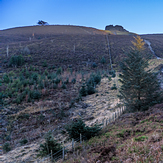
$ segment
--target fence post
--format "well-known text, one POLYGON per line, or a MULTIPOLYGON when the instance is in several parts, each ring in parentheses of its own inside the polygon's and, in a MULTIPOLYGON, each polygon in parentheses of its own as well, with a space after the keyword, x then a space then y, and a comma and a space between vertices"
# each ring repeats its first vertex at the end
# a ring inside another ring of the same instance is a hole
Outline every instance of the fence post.
POLYGON ((104 128, 104 119, 102 120, 103 122, 102 123, 104 128))
POLYGON ((9 54, 8 56, 9 53, 9 48, 8 44, 6 49, 7 55, 8 58, 9 54))
POLYGON ((82 136, 80 132, 80 144, 82 144, 82 136))
POLYGON ((74 149, 74 139, 72 137, 72 152, 74 149))
POLYGON ((51 162, 53 157, 52 151, 51 149, 51 162))
POLYGON ((63 145, 63 161, 65 158, 65 150, 64 149, 65 147, 63 145))

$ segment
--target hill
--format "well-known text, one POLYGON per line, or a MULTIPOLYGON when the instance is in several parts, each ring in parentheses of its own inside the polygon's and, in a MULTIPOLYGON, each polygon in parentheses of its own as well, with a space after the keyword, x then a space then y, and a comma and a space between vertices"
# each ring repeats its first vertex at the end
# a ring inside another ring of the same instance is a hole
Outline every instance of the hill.
MULTIPOLYGON (((0 98, 2 105, 0 109, 1 122, 2 144, 8 142, 12 150, 8 153, 4 153, 2 161, 15 161, 15 159, 19 162, 33 160, 37 160, 36 155, 38 151, 39 144, 43 142, 44 135, 51 129, 57 141, 61 141, 65 138, 60 133, 65 124, 80 117, 89 125, 94 125, 97 121, 102 122, 105 118, 110 116, 115 112, 119 105, 117 97, 118 89, 112 89, 116 83, 116 88, 119 87, 118 77, 120 72, 118 64, 125 55, 125 52, 129 51, 132 45, 131 41, 134 40, 133 35, 117 35, 93 28, 77 26, 63 26, 58 25, 54 26, 35 26, 14 28, 0 31, 0 66, 1 70, 0 75, 0 98), (91 94, 85 97, 80 97, 79 92, 83 85, 89 84, 93 80, 100 81, 97 85, 93 85, 95 89, 90 90, 91 94), (25 139, 29 141, 25 144, 20 143, 25 139)), ((142 35, 143 38, 151 42, 151 46, 158 56, 162 56, 161 49, 162 51, 163 35, 142 35), (160 48, 158 50, 156 42, 160 48)), ((149 53, 153 56, 149 66, 157 71, 162 69, 163 60, 157 60, 146 44, 144 54, 149 53)), ((161 72, 160 74, 160 80, 162 79, 161 72)))

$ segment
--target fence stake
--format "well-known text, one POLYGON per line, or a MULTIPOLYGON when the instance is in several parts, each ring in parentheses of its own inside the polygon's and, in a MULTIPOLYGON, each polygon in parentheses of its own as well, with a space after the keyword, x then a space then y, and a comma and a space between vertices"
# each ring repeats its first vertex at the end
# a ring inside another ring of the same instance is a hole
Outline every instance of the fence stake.
POLYGON ((104 118, 102 121, 103 126, 104 128, 104 118))
POLYGON ((64 149, 65 147, 63 145, 63 161, 65 158, 65 153, 64 149))
POLYGON ((72 150, 74 150, 74 139, 72 137, 72 150))
POLYGON ((52 153, 52 149, 51 151, 51 162, 52 160, 53 156, 52 153))
POLYGON ((82 144, 82 136, 80 132, 80 144, 82 144))

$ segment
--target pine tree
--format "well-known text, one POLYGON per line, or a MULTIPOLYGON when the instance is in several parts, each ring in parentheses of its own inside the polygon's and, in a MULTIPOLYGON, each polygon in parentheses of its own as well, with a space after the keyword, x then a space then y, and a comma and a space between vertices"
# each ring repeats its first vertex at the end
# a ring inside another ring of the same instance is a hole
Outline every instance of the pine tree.
POLYGON ((120 67, 122 71, 122 75, 120 77, 120 81, 122 85, 120 89, 120 97, 124 99, 127 106, 130 111, 142 111, 146 110, 151 106, 161 101, 161 94, 163 94, 159 91, 160 89, 160 84, 158 81, 157 77, 157 73, 152 72, 151 70, 147 70, 148 68, 148 64, 149 58, 144 58, 142 54, 140 49, 136 48, 138 49, 134 49, 128 53, 125 59, 120 63, 120 67))

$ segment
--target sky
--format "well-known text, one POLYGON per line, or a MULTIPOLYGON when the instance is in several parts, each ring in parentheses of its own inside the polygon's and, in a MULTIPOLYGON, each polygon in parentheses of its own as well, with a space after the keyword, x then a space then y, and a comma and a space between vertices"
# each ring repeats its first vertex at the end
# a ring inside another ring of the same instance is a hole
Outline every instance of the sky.
POLYGON ((37 25, 38 20, 42 20, 47 22, 51 25, 77 25, 97 28, 98 29, 105 29, 105 25, 122 25, 123 27, 131 32, 134 32, 138 34, 142 34, 163 33, 163 20, 162 22, 163 14, 163 0, 0 0, 0 30, 16 27, 37 25))

